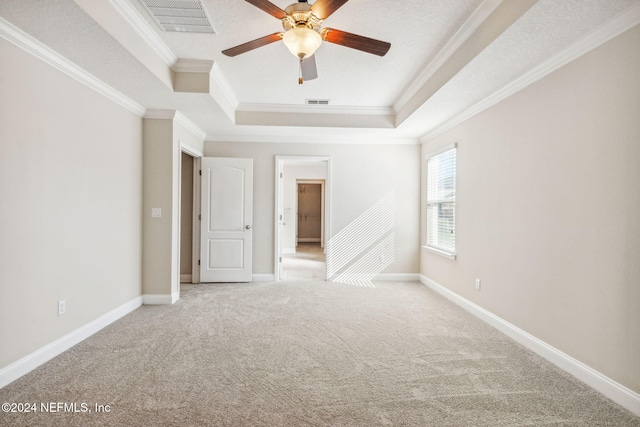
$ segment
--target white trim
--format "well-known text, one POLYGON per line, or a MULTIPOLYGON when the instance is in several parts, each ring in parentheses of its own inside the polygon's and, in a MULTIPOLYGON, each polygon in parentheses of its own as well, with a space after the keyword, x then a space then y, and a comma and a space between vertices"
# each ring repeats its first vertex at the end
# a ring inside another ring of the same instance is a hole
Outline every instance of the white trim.
MULTIPOLYGON (((171 294, 142 294, 142 305, 171 305, 177 300, 176 296, 176 292, 171 294)), ((179 298, 179 291, 177 294, 179 298)))
POLYGON ((109 0, 115 9, 123 16, 133 30, 137 32, 140 36, 160 57, 171 68, 178 59, 168 46, 164 42, 151 26, 127 0, 109 0))
POLYGON ((178 283, 178 288, 176 291, 172 292, 171 297, 171 304, 173 304, 180 299, 180 296, 179 285, 178 283))
POLYGON ((255 282, 271 282, 275 281, 275 279, 274 274, 253 274, 252 277, 252 281, 255 282))
MULTIPOLYGON (((168 109, 147 109, 143 118, 148 119, 173 120, 185 128, 196 137, 204 141, 206 137, 206 133, 191 121, 183 114, 180 111, 168 109)), ((191 149, 195 153, 199 153, 199 156, 202 157, 202 153, 197 152, 191 149)), ((185 147, 183 144, 181 148, 185 147)))
POLYGON ((431 158, 451 150, 459 148, 457 143, 449 143, 447 144, 431 149, 433 150, 425 151, 424 160, 425 161, 427 161, 431 158))
POLYGON ((422 248, 423 249, 434 254, 453 260, 456 260, 457 255, 454 253, 447 252, 436 248, 425 245, 423 245, 422 248))
POLYGON ((283 248, 282 251, 283 254, 293 254, 297 253, 296 248, 283 248))
POLYGON ((215 61, 209 60, 185 59, 178 59, 172 67, 175 72, 194 73, 204 73, 208 74, 211 72, 214 62, 215 61))
POLYGON ((12 24, 0 16, 0 36, 23 50, 83 84, 134 114, 141 117, 145 114, 145 108, 141 105, 129 98, 61 55, 12 24))
POLYGON ((189 274, 180 274, 180 283, 191 283, 192 279, 192 274, 188 273, 189 274))
POLYGON ((504 0, 485 0, 474 12, 447 43, 426 66, 402 94, 394 104, 393 109, 395 113, 399 112, 417 93, 424 85, 462 45, 486 20, 501 3, 504 0))
MULTIPOLYGON (((183 152, 194 158, 198 158, 203 157, 203 153, 191 147, 184 144, 180 141, 180 148, 181 152, 183 152)), ((194 167, 195 169, 195 164, 194 167)))
POLYGON ((270 113, 301 114, 333 114, 340 115, 379 116, 387 116, 395 114, 392 107, 338 106, 316 105, 303 104, 301 105, 287 104, 263 104, 241 103, 237 107, 236 112, 243 112, 270 113))
POLYGON ((26 374, 77 344, 84 340, 105 327, 141 306, 142 302, 142 297, 138 296, 128 302, 121 305, 92 321, 37 350, 0 370, 0 389, 26 374))
POLYGON ((184 127, 195 136, 203 141, 206 137, 206 132, 201 129, 184 115, 178 111, 176 111, 175 118, 176 122, 184 127))
POLYGON ((342 134, 333 134, 329 135, 325 134, 275 135, 228 135, 216 134, 208 138, 207 141, 214 142, 234 142, 257 143, 268 143, 321 144, 325 145, 329 144, 378 145, 421 145, 419 138, 405 138, 386 136, 372 133, 358 134, 342 134))
POLYGON ((174 119, 176 115, 176 110, 164 109, 147 109, 143 117, 146 119, 151 119, 170 120, 174 119))
POLYGON ((539 80, 591 51, 640 23, 640 2, 635 2, 621 13, 601 25, 591 32, 556 55, 484 99, 436 127, 418 139, 423 143, 429 141, 487 109, 539 80))
POLYGON ((420 282, 513 339, 588 385, 623 407, 640 416, 640 394, 622 385, 585 364, 570 356, 492 313, 423 275, 420 275, 420 282))
POLYGON ((407 282, 414 282, 419 281, 420 276, 419 273, 380 273, 374 277, 373 281, 386 281, 407 282))
POLYGON ((214 62, 210 74, 210 81, 212 84, 210 87, 210 93, 231 121, 231 122, 235 124, 235 114, 239 104, 239 101, 232 88, 217 63, 214 62), (215 95, 219 93, 219 97, 215 95))
POLYGON ((201 273, 200 266, 201 220, 201 178, 200 174, 202 158, 203 156, 194 157, 193 172, 193 220, 194 228, 193 226, 192 267, 192 283, 196 284, 200 282, 200 275, 201 273))

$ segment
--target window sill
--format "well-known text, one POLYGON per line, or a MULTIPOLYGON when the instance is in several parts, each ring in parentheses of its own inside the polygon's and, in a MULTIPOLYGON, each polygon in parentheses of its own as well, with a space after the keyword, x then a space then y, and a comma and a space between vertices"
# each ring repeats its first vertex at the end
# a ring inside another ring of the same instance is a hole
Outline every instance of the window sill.
POLYGON ((456 259, 456 254, 443 251, 432 247, 426 246, 422 246, 422 249, 432 253, 449 259, 454 260, 456 259))

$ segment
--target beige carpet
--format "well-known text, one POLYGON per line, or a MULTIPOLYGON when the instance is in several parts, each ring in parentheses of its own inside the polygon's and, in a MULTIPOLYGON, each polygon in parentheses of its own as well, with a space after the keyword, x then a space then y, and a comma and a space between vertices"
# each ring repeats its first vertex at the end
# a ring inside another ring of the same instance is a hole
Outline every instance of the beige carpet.
POLYGON ((192 288, 174 306, 144 306, 118 321, 38 369, 0 390, 0 402, 75 402, 81 411, 83 402, 91 412, 28 413, 19 415, 0 413, 0 426, 17 426, 371 426, 640 426, 640 417, 636 417, 418 283, 376 283, 376 288, 356 287, 318 281, 295 282, 203 285, 192 288), (110 412, 94 413, 95 404, 109 405, 110 412))
POLYGON ((300 243, 296 249, 295 253, 284 254, 283 259, 281 277, 282 280, 296 280, 300 281, 309 280, 324 280, 326 277, 326 270, 325 255, 323 249, 319 243, 300 243))

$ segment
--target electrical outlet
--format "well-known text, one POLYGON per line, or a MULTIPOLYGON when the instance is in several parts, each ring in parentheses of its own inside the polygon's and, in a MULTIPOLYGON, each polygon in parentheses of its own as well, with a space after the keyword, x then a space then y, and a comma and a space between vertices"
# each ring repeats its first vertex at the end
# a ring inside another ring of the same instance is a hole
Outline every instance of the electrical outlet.
POLYGON ((66 300, 62 300, 58 301, 58 316, 64 315, 66 312, 66 300))
POLYGON ((475 286, 476 290, 480 290, 481 288, 481 280, 478 278, 476 278, 475 282, 475 286))

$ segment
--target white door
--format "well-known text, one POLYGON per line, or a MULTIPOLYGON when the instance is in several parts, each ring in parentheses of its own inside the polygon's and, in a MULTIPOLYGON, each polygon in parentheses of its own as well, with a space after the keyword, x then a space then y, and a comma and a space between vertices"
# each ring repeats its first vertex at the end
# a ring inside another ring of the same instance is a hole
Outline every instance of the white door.
POLYGON ((252 211, 253 159, 217 158, 202 158, 201 208, 202 212, 201 223, 201 255, 200 282, 248 282, 252 280, 252 211))

